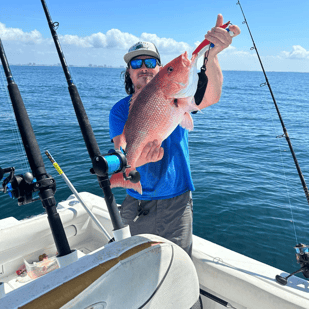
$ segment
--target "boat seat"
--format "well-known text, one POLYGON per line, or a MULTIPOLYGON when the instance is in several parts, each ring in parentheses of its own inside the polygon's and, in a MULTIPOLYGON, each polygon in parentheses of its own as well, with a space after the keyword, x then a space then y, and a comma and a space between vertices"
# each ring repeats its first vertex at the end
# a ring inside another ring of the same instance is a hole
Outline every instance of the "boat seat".
POLYGON ((14 291, 10 292, 0 300, 0 308, 15 308, 26 309, 33 308, 50 309, 89 308, 99 303, 103 309, 135 309, 139 308, 150 309, 164 308, 169 309, 185 309, 192 308, 199 296, 199 280, 193 262, 184 250, 173 243, 158 236, 144 234, 134 236, 120 241, 111 243, 89 254, 82 257, 77 261, 63 268, 55 270, 14 291), (6 307, 9 303, 11 307, 6 307))

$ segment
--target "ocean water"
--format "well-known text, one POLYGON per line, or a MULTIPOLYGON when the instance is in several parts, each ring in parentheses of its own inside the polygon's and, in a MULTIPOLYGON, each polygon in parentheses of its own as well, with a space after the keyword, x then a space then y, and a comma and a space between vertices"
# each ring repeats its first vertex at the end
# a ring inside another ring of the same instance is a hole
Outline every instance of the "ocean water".
MULTIPOLYGON (((224 84, 220 102, 194 115, 195 130, 189 133, 191 165, 192 173, 196 190, 193 194, 194 206, 194 233, 200 237, 288 272, 298 269, 293 248, 299 242, 309 244, 308 222, 309 208, 286 139, 278 137, 283 133, 281 125, 267 86, 259 87, 265 80, 262 72, 224 71, 224 84)), ((74 113, 62 68, 52 67, 12 66, 11 70, 20 90, 41 150, 47 171, 56 179, 57 184, 56 201, 65 200, 71 193, 62 179, 44 154, 45 149, 49 150, 78 191, 86 191, 103 196, 95 176, 90 174, 91 163, 74 113)), ((269 72, 267 75, 305 179, 309 179, 309 139, 308 134, 309 120, 309 73, 287 73, 269 72)), ((109 110, 120 99, 126 96, 121 75, 121 69, 103 68, 85 68, 72 67, 71 72, 80 94, 102 154, 114 147, 109 138, 108 127, 109 110)), ((0 115, 1 133, 0 168, 14 166, 17 174, 30 171, 20 140, 7 90, 5 77, 1 68, 0 91, 0 115)), ((10 216, 20 219, 44 212, 40 201, 19 207, 16 201, 1 193, 0 198, 0 219, 10 216)), ((113 190, 117 202, 121 203, 125 195, 125 189, 118 188, 113 190)))

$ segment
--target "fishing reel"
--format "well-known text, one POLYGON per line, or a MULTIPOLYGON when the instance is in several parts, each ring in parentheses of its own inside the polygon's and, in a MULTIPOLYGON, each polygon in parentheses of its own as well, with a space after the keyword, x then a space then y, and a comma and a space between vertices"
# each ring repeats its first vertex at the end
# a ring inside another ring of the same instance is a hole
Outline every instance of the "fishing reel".
POLYGON ((47 178, 42 180, 41 182, 37 182, 37 181, 30 172, 26 172, 25 174, 15 175, 15 169, 16 168, 12 167, 4 169, 0 168, 0 180, 2 179, 5 173, 10 173, 9 176, 5 178, 3 182, 1 191, 8 194, 11 198, 18 200, 18 206, 20 206, 36 201, 40 199, 38 195, 39 190, 42 185, 42 181, 45 183, 48 182, 50 183, 50 186, 55 194, 56 188, 56 184, 55 180, 51 178, 47 178))
POLYGON ((134 170, 129 173, 129 176, 126 176, 125 170, 131 167, 127 163, 125 152, 121 149, 122 150, 117 150, 111 149, 107 154, 100 156, 95 157, 92 161, 93 163, 93 168, 89 169, 91 173, 96 175, 102 177, 106 176, 107 174, 118 173, 122 173, 125 180, 129 180, 133 183, 136 183, 140 181, 140 175, 138 171, 134 170))
POLYGON ((309 278, 309 246, 299 243, 294 247, 296 251, 296 261, 301 265, 300 269, 292 273, 286 277, 283 277, 278 275, 276 276, 276 280, 279 284, 284 285, 288 284, 287 283, 287 279, 295 274, 302 272, 305 278, 309 278))

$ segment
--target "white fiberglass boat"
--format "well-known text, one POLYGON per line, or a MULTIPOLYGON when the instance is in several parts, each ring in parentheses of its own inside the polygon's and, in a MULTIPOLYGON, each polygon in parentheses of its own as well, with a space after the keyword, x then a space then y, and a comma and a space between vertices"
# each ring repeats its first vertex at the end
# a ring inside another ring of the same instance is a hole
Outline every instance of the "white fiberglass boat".
MULTIPOLYGON (((74 250, 72 254, 55 260, 56 250, 46 214, 41 215, 19 221, 12 217, 0 220, 0 237, 1 241, 0 258, 0 308, 73 308, 92 309, 179 308, 221 308, 254 309, 309 308, 308 282, 295 276, 290 277, 286 286, 279 285, 275 279, 276 275, 287 275, 285 272, 242 255, 195 236, 193 240, 193 263, 184 251, 174 244, 158 236, 144 234, 109 243, 108 239, 91 219, 76 197, 72 194, 67 200, 59 203, 57 207, 70 245, 74 250), (38 256, 47 254, 51 264, 57 263, 56 269, 49 271, 48 266, 41 268, 38 256), (15 272, 26 262, 28 271, 19 275, 15 272), (35 271, 35 265, 40 268, 41 272, 35 271), (197 301, 200 293, 202 304, 197 301)), ((110 235, 112 235, 112 225, 104 199, 89 193, 81 193, 82 199, 110 235)))

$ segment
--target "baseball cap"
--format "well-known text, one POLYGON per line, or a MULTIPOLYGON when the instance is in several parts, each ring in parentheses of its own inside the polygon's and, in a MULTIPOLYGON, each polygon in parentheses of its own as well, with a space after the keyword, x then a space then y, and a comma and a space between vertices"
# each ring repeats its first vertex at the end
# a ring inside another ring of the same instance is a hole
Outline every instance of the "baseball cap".
POLYGON ((156 58, 161 62, 160 55, 156 47, 153 43, 149 42, 138 42, 132 46, 124 56, 124 59, 127 64, 132 58, 142 55, 147 55, 152 56, 156 58))

